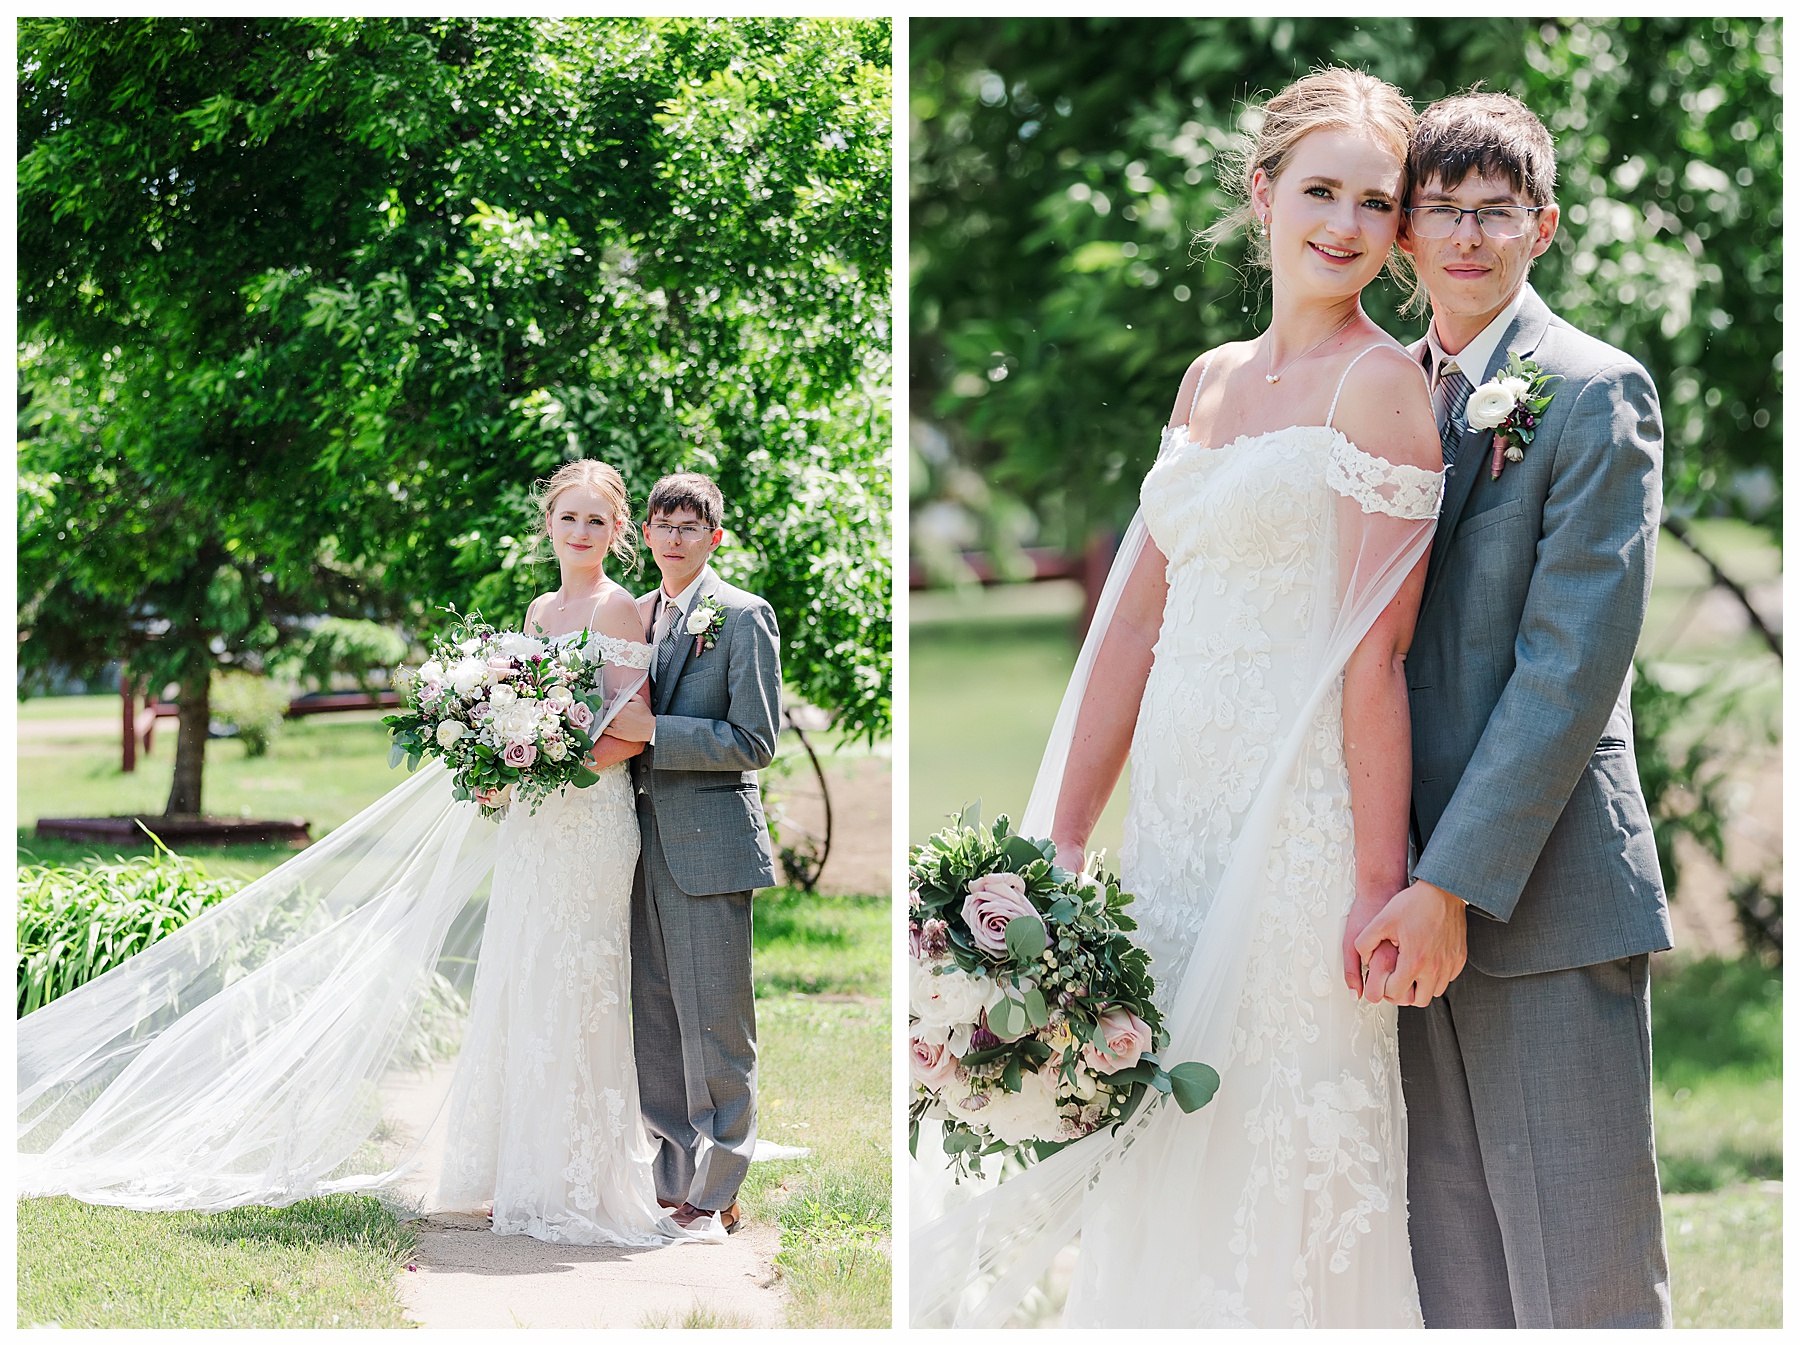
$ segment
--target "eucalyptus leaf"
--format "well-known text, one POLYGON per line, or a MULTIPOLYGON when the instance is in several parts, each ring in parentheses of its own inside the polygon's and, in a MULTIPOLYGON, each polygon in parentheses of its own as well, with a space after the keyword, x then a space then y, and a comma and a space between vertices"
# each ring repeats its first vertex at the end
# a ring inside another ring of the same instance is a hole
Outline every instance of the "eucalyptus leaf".
POLYGON ((1018 961, 1028 963, 1038 958, 1047 946, 1047 933, 1042 919, 1034 914, 1017 916, 1010 920, 1005 927, 1005 942, 1008 953, 1018 961))
POLYGON ((1175 1102, 1185 1112, 1192 1113, 1204 1106, 1215 1096, 1220 1084, 1220 1078, 1216 1070, 1201 1062, 1185 1062, 1170 1069, 1168 1073, 1175 1102))

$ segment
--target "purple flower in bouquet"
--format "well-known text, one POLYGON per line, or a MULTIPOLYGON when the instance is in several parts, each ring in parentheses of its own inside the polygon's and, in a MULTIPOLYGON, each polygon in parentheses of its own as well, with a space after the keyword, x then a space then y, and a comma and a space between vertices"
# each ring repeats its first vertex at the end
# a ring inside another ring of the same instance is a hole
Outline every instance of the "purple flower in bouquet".
POLYGON ((962 907, 962 916, 978 949, 997 957, 1004 957, 1007 951, 1005 937, 1006 927, 1014 918, 1027 917, 1042 922, 1026 893, 1026 882, 1017 874, 1001 872, 983 876, 969 882, 969 894, 962 907))
POLYGON ((566 713, 570 724, 575 728, 585 733, 590 729, 594 721, 593 711, 583 701, 576 701, 571 705, 566 713))
POLYGON ((517 768, 527 768, 537 759, 537 750, 535 746, 522 742, 512 742, 503 750, 502 758, 506 765, 517 768))

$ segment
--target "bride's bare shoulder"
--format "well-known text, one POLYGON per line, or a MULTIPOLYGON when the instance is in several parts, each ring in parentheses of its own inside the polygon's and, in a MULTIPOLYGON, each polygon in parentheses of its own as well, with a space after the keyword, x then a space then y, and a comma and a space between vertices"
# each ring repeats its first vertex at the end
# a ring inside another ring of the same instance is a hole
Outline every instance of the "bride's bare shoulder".
POLYGON ((638 601, 621 585, 611 584, 605 593, 601 596, 592 621, 593 629, 605 635, 641 643, 646 640, 646 623, 638 601))
POLYGON ((1180 384, 1168 423, 1171 427, 1183 424, 1190 419, 1196 396, 1203 378, 1209 381, 1217 374, 1236 367, 1241 362, 1250 343, 1244 342, 1229 342, 1202 352, 1190 364, 1180 384))

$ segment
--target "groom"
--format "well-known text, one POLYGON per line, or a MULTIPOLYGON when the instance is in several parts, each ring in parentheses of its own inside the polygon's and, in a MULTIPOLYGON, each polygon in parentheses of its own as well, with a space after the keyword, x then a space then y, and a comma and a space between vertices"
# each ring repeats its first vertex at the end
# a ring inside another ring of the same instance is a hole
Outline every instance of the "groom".
POLYGON ((722 539, 723 499, 708 477, 684 472, 658 480, 649 497, 643 534, 663 583, 638 601, 654 642, 650 705, 635 700, 613 720, 608 733, 649 744, 632 762, 642 842, 632 909, 632 1016, 642 1110, 656 1150, 654 1173, 658 1199, 683 1227, 716 1215, 728 1234, 740 1223, 736 1198, 755 1147, 755 1023, 751 971, 753 890, 774 883, 771 849, 755 773, 774 758, 781 690, 778 630, 767 602, 723 582, 706 563, 722 539))
POLYGON ((1432 327, 1415 350, 1431 383, 1449 474, 1407 670, 1413 729, 1414 880, 1353 940, 1364 964, 1386 939, 1400 950, 1384 996, 1400 1009, 1401 1071, 1408 1113, 1410 1242, 1427 1327, 1670 1327, 1672 1314, 1652 1129, 1648 953, 1671 946, 1665 895, 1634 757, 1628 680, 1649 592, 1660 510, 1661 420, 1655 388, 1639 363, 1554 316, 1526 281, 1531 262, 1549 248, 1558 224, 1552 138, 1526 105, 1505 94, 1479 93, 1440 101, 1423 114, 1409 153, 1409 227, 1401 238, 1431 299, 1432 327), (1513 353, 1555 380, 1530 443, 1496 455, 1494 424, 1513 394, 1487 388, 1513 353))

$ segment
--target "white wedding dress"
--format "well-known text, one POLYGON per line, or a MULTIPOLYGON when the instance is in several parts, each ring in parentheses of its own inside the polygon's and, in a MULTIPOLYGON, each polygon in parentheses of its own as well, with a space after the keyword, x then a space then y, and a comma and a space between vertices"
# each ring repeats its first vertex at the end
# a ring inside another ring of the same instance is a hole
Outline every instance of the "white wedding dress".
MULTIPOLYGON (((1211 448, 1189 441, 1185 424, 1169 429, 1141 492, 1141 512, 1096 618, 1102 629, 1147 535, 1166 558, 1167 602, 1130 749, 1130 796, 1120 865, 1171 1037, 1163 1062, 1202 1059, 1220 1071, 1220 1091, 1198 1114, 1153 1108, 1113 1136, 1100 1132, 945 1215, 914 1239, 914 1324, 999 1324, 1055 1251, 1080 1234, 1064 1325, 1119 1327, 1422 1327, 1405 1223, 1406 1136, 1393 1006, 1366 1006, 1344 984, 1338 948, 1354 890, 1354 850, 1341 707, 1343 661, 1429 543, 1443 474, 1364 453, 1328 423, 1321 426, 1293 426, 1211 448)), ((1047 836, 1074 715, 1101 636, 1091 634, 1021 830, 1047 836)))
MULTIPOLYGON (((610 767, 589 788, 565 788, 536 806, 514 805, 497 828, 453 795, 449 770, 433 761, 321 841, 119 967, 28 1016, 18 1025, 20 1191, 144 1209, 216 1210, 247 1204, 280 1205, 333 1191, 388 1190, 427 1210, 493 1211, 493 1229, 559 1243, 641 1246, 725 1237, 714 1221, 683 1231, 656 1204, 628 1019, 630 898, 640 839, 628 764, 610 767)), ((608 704, 594 734, 642 682, 653 657, 650 645, 593 635, 586 653, 604 659, 608 704)))

